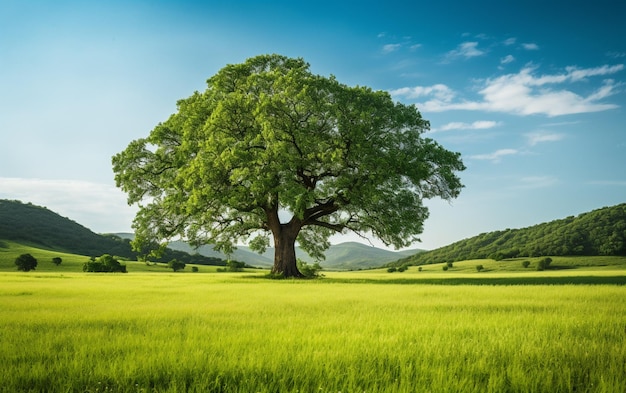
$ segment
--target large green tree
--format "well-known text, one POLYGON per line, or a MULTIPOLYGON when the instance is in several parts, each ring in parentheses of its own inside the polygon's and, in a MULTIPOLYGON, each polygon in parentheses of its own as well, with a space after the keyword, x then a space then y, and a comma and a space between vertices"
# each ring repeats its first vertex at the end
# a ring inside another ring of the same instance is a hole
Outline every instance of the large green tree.
POLYGON ((332 233, 350 231, 379 238, 386 244, 403 247, 417 240, 429 211, 421 201, 435 197, 450 199, 459 195, 462 185, 456 173, 464 169, 459 153, 448 151, 431 139, 421 137, 430 126, 414 106, 394 102, 388 93, 364 87, 348 87, 335 79, 313 74, 304 60, 275 55, 261 55, 240 64, 228 65, 207 81, 208 88, 178 102, 177 112, 155 127, 147 138, 135 140, 112 160, 117 185, 128 194, 128 204, 139 204, 139 210, 133 224, 136 231, 136 245, 182 237, 195 245, 211 244, 228 254, 238 242, 248 241, 251 248, 261 252, 273 242, 275 249, 273 273, 289 277, 301 276, 296 263, 295 242, 314 257, 322 258, 332 233))

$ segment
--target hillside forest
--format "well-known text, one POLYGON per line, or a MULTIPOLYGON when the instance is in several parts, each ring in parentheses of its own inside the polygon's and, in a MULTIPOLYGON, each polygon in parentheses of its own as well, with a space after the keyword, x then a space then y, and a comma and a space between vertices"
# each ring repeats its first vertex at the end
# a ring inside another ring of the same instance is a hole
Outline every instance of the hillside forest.
POLYGON ((562 256, 626 255, 626 203, 595 210, 585 213, 521 229, 508 229, 481 234, 471 238, 459 241, 438 249, 414 255, 393 263, 392 265, 417 265, 487 258, 497 260, 521 257, 562 256))

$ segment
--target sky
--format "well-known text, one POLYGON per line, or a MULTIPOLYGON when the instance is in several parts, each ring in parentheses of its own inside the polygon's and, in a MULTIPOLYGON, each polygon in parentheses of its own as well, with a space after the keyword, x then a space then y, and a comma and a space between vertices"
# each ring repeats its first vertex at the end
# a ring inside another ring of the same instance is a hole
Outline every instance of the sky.
MULTIPOLYGON (((136 209, 127 205, 125 193, 116 188, 110 158, 136 139, 146 137, 154 127, 176 111, 176 101, 206 88, 206 80, 227 64, 240 63, 253 56, 272 53, 305 59, 317 75, 335 75, 341 83, 388 91, 396 101, 416 106, 432 126, 424 136, 436 140, 448 150, 460 152, 467 169, 460 175, 465 188, 454 201, 428 200, 430 214, 416 248, 433 249, 485 232, 529 226, 626 202, 626 1, 564 1, 319 1, 228 2, 216 1, 40 1, 0 0, 0 199, 15 199, 46 207, 99 233, 129 232, 136 209)), ((331 241, 368 241, 352 235, 335 237, 331 241)))

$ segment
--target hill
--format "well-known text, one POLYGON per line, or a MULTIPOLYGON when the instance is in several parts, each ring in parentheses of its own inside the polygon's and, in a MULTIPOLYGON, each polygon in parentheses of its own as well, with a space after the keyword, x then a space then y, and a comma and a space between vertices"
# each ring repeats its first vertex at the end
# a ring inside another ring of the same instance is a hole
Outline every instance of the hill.
POLYGON ((435 263, 488 258, 496 260, 520 257, 559 256, 626 256, 626 204, 620 204, 615 206, 602 208, 585 213, 521 229, 508 229, 480 234, 474 237, 456 242, 441 248, 412 256, 393 262, 390 266, 431 264, 435 263))
MULTIPOLYGON (((330 270, 353 270, 374 268, 396 260, 400 257, 417 253, 423 251, 418 249, 394 252, 355 242, 346 242, 331 246, 325 253, 326 259, 319 264, 325 269, 330 270)), ((252 266, 263 267, 270 268, 273 264, 274 249, 269 247, 264 254, 259 254, 251 250, 245 246, 239 246, 230 258, 245 262, 252 266)), ((177 241, 173 241, 168 246, 173 249, 192 253, 197 252, 202 255, 223 258, 227 256, 216 251, 210 246, 203 246, 195 250, 185 242, 177 241)), ((304 251, 297 247, 296 252, 297 257, 308 263, 315 262, 304 251)))
MULTIPOLYGON (((131 259, 137 258, 137 253, 133 252, 129 240, 113 235, 103 235, 97 234, 85 227, 44 207, 18 201, 6 200, 0 200, 0 240, 12 241, 45 249, 66 253, 88 256, 99 256, 103 254, 109 254, 131 259)), ((222 259, 193 255, 179 251, 167 249, 161 258, 155 260, 161 262, 176 259, 189 263, 212 265, 226 265, 222 259)))

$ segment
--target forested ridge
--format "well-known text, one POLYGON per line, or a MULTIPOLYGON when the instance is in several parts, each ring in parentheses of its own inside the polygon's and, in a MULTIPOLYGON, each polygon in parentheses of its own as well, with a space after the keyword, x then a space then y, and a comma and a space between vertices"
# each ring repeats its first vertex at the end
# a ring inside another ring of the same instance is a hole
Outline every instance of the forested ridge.
POLYGON ((603 255, 626 255, 626 203, 610 207, 606 207, 589 212, 521 229, 508 229, 480 234, 474 237, 456 242, 447 246, 399 260, 389 265, 416 265, 488 258, 498 260, 520 257, 559 256, 584 255, 588 256, 603 255))
MULTIPOLYGON (((133 251, 129 240, 113 235, 101 235, 93 232, 87 228, 44 207, 13 200, 0 200, 0 240, 6 240, 29 244, 37 247, 88 256, 97 256, 108 254, 131 259, 137 258, 137 253, 133 251)), ((187 263, 215 265, 225 265, 225 261, 219 258, 196 255, 191 255, 185 252, 167 249, 160 258, 152 258, 151 260, 165 262, 175 259, 187 263)))

